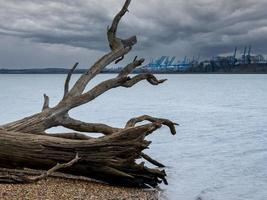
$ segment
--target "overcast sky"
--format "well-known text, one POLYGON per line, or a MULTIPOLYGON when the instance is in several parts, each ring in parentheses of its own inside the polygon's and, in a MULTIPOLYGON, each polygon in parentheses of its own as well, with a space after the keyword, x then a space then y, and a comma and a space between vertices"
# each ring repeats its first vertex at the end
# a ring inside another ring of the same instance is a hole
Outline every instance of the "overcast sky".
MULTIPOLYGON (((199 55, 203 58, 220 54, 233 52, 235 46, 242 48, 246 45, 252 44, 254 53, 267 53, 267 0, 261 0, 145 0, 132 0, 130 11, 125 17, 119 28, 120 37, 127 37, 135 34, 138 38, 138 43, 131 54, 127 55, 128 59, 137 55, 144 56, 148 61, 161 55, 177 56, 182 59, 185 55, 190 56, 199 55)), ((124 0, 0 0, 0 68, 26 68, 49 67, 69 67, 78 60, 83 68, 94 62, 98 57, 109 50, 106 40, 106 29, 124 2, 124 0)))

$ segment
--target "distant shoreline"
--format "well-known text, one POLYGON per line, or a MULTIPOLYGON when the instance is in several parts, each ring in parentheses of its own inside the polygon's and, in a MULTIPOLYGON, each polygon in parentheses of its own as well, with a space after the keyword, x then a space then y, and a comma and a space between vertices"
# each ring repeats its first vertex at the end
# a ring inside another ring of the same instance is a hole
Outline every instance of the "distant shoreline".
MULTIPOLYGON (((63 68, 44 68, 42 69, 0 69, 0 74, 67 74, 69 71, 69 69, 63 68)), ((157 74, 267 74, 267 71, 263 71, 261 72, 257 71, 253 72, 249 71, 249 72, 244 71, 226 72, 164 72, 154 71, 150 73, 157 74)), ((86 69, 78 69, 76 70, 75 70, 74 74, 82 74, 86 72, 88 70, 86 69)), ((100 73, 104 74, 116 74, 119 72, 117 71, 105 71, 100 73)))
MULTIPOLYGON (((0 69, 0 74, 67 74, 69 71, 69 69, 61 68, 43 68, 41 69, 0 69)), ((85 69, 78 69, 76 70, 75 70, 74 74, 81 74, 85 72, 87 70, 85 69)))

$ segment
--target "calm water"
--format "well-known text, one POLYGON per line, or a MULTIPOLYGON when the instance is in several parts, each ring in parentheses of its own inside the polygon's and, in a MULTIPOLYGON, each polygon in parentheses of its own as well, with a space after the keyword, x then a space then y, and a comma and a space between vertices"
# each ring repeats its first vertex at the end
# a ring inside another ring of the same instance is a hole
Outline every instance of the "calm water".
MULTIPOLYGON (((169 118, 181 124, 178 128, 178 134, 174 137, 169 133, 167 128, 163 128, 149 138, 153 141, 149 153, 168 166, 167 169, 169 186, 162 186, 162 197, 172 200, 194 200, 200 197, 204 200, 267 200, 267 194, 267 75, 160 75, 169 79, 168 83, 158 86, 152 86, 147 83, 141 83, 130 89, 118 88, 106 93, 89 104, 72 111, 71 115, 80 119, 93 122, 103 122, 115 126, 122 126, 130 117, 146 114, 169 118)), ((8 122, 39 111, 42 107, 43 93, 47 93, 50 97, 53 105, 61 98, 63 89, 64 75, 0 75, 0 123, 8 122)), ((99 75, 92 84, 112 76, 113 75, 99 75)))

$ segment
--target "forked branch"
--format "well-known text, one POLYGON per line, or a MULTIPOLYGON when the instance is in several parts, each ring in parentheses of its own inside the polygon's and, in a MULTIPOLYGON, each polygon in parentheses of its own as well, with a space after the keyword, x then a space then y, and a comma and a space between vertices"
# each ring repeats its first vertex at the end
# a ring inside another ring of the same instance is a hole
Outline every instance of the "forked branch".
POLYGON ((109 44, 111 48, 111 52, 107 54, 97 61, 86 73, 82 75, 78 81, 75 84, 69 93, 68 96, 72 97, 74 96, 78 96, 82 94, 86 86, 92 78, 93 78, 99 73, 108 65, 119 58, 123 57, 126 54, 130 51, 132 47, 137 41, 135 36, 133 36, 126 40, 122 40, 116 37, 116 36, 118 25, 121 19, 128 10, 128 7, 131 1, 132 0, 126 0, 126 1, 123 7, 115 17, 110 28, 109 28, 107 33, 109 44))
POLYGON ((155 123, 163 124, 164 125, 168 126, 172 134, 175 135, 176 133, 176 131, 175 126, 180 124, 178 124, 167 119, 159 118, 152 117, 148 115, 142 115, 142 116, 130 119, 126 124, 125 128, 134 127, 136 124, 147 120, 148 121, 155 123))
POLYGON ((69 105, 69 110, 78 106, 82 105, 91 101, 112 88, 121 87, 119 86, 128 88, 133 86, 139 82, 143 80, 147 80, 150 84, 154 85, 158 85, 166 81, 166 79, 158 80, 154 75, 150 74, 141 74, 137 75, 132 78, 128 77, 127 74, 130 73, 132 69, 133 69, 139 65, 143 62, 142 58, 141 60, 134 61, 134 62, 126 66, 120 75, 115 78, 110 79, 102 82, 87 92, 79 96, 72 99, 69 105))
POLYGON ((28 177, 29 182, 35 182, 45 178, 49 176, 53 173, 61 169, 62 169, 70 167, 79 161, 80 158, 79 157, 77 152, 75 158, 70 161, 67 163, 62 163, 64 164, 57 163, 56 166, 55 166, 39 176, 33 177, 32 178, 28 177))
POLYGON ((133 62, 129 64, 121 70, 121 71, 118 76, 120 77, 124 77, 129 75, 133 70, 139 66, 141 66, 145 60, 146 59, 141 58, 143 59, 136 60, 136 57, 133 62))
POLYGON ((85 73, 78 79, 68 94, 67 97, 72 98, 72 97, 81 95, 83 92, 88 83, 98 74, 108 65, 110 64, 117 59, 126 54, 130 51, 130 48, 119 48, 121 49, 117 49, 105 55, 101 58, 85 73))
POLYGON ((57 165, 45 172, 40 175, 32 177, 21 175, 21 173, 15 173, 15 171, 12 172, 15 174, 10 173, 7 169, 7 172, 1 172, 0 175, 0 182, 11 183, 29 183, 36 182, 38 181, 46 178, 55 172, 61 169, 70 167, 79 161, 80 157, 79 159, 78 153, 77 153, 74 159, 73 159, 67 163, 60 164, 58 163, 57 165))
POLYGON ((117 37, 117 33, 118 25, 121 19, 125 14, 125 13, 129 11, 128 8, 131 2, 131 0, 126 0, 124 5, 120 11, 115 17, 110 28, 108 28, 107 34, 109 43, 111 50, 114 50, 119 48, 132 47, 137 41, 136 36, 133 36, 127 39, 123 40, 117 37))

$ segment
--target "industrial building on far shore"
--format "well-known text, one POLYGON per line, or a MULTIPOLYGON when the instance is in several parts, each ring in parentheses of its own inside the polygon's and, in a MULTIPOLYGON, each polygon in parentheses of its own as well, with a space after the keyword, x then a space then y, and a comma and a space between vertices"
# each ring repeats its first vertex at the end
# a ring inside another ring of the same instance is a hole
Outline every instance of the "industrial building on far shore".
MULTIPOLYGON (((223 56, 215 56, 210 59, 205 59, 201 60, 200 56, 190 58, 186 56, 180 60, 175 57, 166 56, 162 56, 157 59, 152 59, 149 63, 142 66, 134 70, 134 73, 168 73, 172 74, 179 73, 259 73, 257 74, 263 73, 267 74, 267 60, 264 55, 258 54, 253 54, 252 51, 251 45, 246 47, 240 52, 236 47, 231 55, 223 56)), ((22 69, 0 69, 0 74, 67 74, 69 71, 69 69, 63 68, 44 68, 22 69)), ((118 73, 122 70, 123 66, 114 65, 106 68, 101 73, 118 73)), ((87 71, 87 69, 78 69, 73 72, 76 73, 83 73, 87 71)))
MULTIPOLYGON (((263 55, 259 54, 253 54, 251 45, 243 47, 241 55, 238 55, 238 50, 239 49, 235 48, 232 55, 224 56, 215 56, 210 59, 201 60, 199 56, 190 58, 186 56, 181 60, 177 59, 174 55, 173 57, 167 56, 162 56, 157 59, 153 59, 147 64, 135 70, 136 73, 148 72, 155 73, 267 73, 267 59, 263 55)), ((122 68, 116 68, 106 69, 105 72, 117 72, 122 68)))

